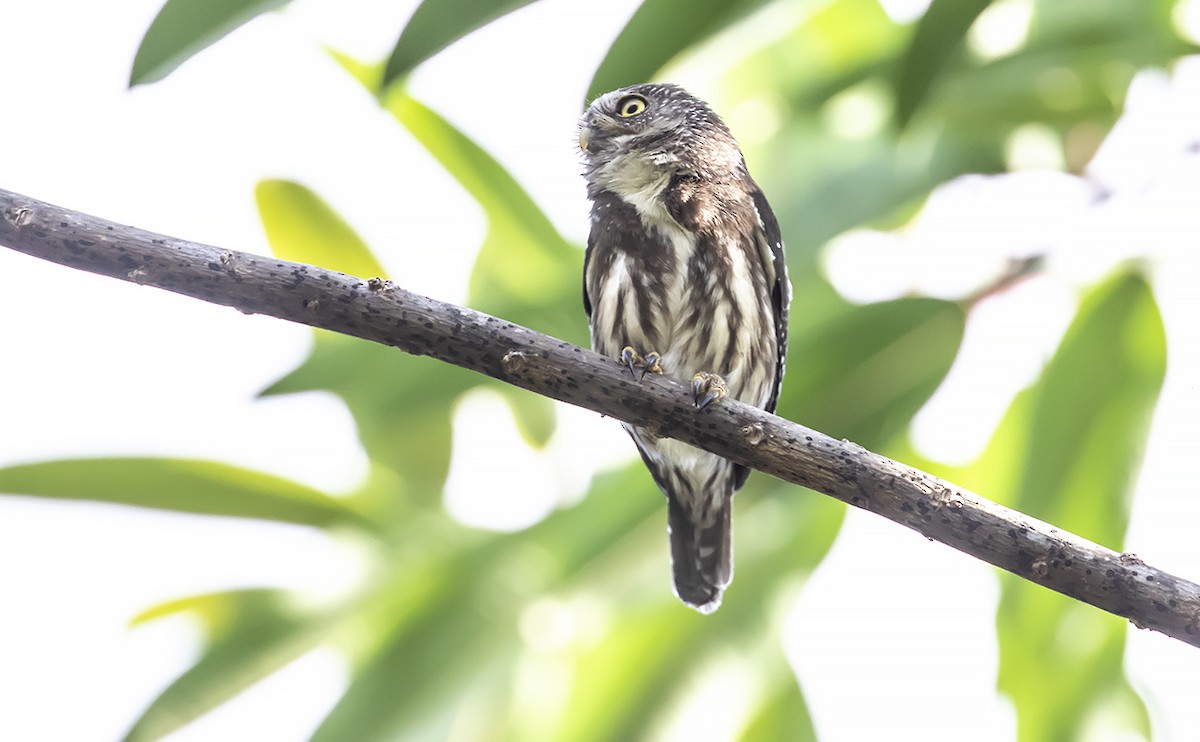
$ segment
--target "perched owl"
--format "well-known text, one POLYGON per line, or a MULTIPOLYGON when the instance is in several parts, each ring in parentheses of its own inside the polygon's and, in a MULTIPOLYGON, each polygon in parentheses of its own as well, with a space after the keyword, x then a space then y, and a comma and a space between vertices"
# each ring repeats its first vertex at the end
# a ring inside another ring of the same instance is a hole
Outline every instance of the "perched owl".
MULTIPOLYGON (((591 228, 584 265, 584 306, 590 321, 592 345, 597 352, 619 359, 635 374, 659 373, 690 382, 698 413, 724 395, 769 411, 775 408, 784 372, 790 290, 778 223, 761 190, 751 178, 738 145, 720 118, 703 102, 673 84, 641 84, 610 92, 595 99, 581 119, 579 133, 591 210, 591 228)), ((731 518, 732 498, 748 477, 749 469, 689 445, 626 425, 655 481, 666 496, 675 592, 681 600, 705 614, 716 609, 732 576, 731 518)))

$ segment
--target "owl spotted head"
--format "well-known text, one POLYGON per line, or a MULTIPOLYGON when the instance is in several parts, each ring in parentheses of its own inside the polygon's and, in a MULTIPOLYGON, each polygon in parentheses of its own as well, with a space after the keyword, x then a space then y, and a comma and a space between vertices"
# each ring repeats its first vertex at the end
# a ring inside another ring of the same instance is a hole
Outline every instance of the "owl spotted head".
MULTIPOLYGON (((629 92, 621 95, 611 104, 611 113, 608 114, 609 118, 615 117, 619 119, 630 119, 645 114, 649 107, 649 102, 643 94, 629 92)), ((587 152, 592 140, 594 128, 585 119, 580 126, 579 141, 581 150, 587 152)), ((635 127, 629 126, 629 131, 634 131, 635 127)), ((619 93, 622 91, 613 91, 619 93)), ((596 107, 594 103, 592 108, 596 107)))
POLYGON ((716 130, 727 133, 720 120, 705 103, 676 85, 666 84, 640 84, 605 93, 594 100, 579 121, 579 145, 585 156, 625 151, 634 148, 646 148, 700 133, 716 130))

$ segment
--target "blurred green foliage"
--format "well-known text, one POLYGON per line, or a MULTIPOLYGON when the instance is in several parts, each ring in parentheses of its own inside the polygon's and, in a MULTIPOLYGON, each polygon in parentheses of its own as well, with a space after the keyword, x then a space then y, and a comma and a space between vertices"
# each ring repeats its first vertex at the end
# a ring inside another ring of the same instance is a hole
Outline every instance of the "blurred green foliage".
MULTIPOLYGON (((1166 352, 1164 328, 1148 284, 1133 272, 1116 275, 1084 297, 1079 312, 1041 378, 1014 403, 985 456, 1001 457, 1005 469, 1012 473, 1011 488, 990 488, 988 492, 1007 505, 1120 551, 1130 513, 1129 489, 1153 406, 1165 374, 1166 352)), ((1106 709, 1113 720, 1149 736, 1147 712, 1121 672, 1127 622, 1010 575, 1004 576, 997 624, 1001 652, 999 687, 1017 704, 1020 740, 1080 739, 1090 713, 1106 709)))
POLYGON ((285 5, 289 0, 168 0, 145 34, 135 56, 130 77, 130 85, 153 83, 164 78, 187 59, 259 15, 285 5))
POLYGON ((403 30, 384 68, 382 81, 385 86, 390 86, 421 63, 463 36, 512 11, 529 4, 535 0, 425 0, 416 9, 403 30))
MULTIPOLYGON (((211 462, 144 459, 61 461, 0 469, 0 491, 301 523, 367 542, 376 562, 364 587, 341 604, 316 610, 273 590, 244 590, 188 598, 147 610, 139 622, 181 612, 197 617, 207 632, 204 653, 146 711, 127 739, 157 740, 318 645, 342 648, 354 665, 349 688, 315 735, 319 741, 443 738, 456 718, 474 717, 494 738, 630 740, 657 724, 693 681, 733 654, 752 667, 758 683, 743 733, 745 739, 815 739, 809 711, 779 645, 783 611, 834 541, 844 510, 832 501, 758 475, 739 497, 738 530, 738 575, 720 612, 703 618, 679 606, 667 590, 661 502, 641 465, 600 475, 585 499, 516 534, 486 533, 457 524, 442 509, 456 402, 473 387, 502 393, 528 443, 542 447, 555 430, 555 410, 547 400, 452 367, 320 331, 311 356, 263 394, 328 390, 349 407, 372 471, 361 490, 339 498, 273 477, 211 462), (523 670, 542 667, 561 673, 560 706, 543 708, 514 681, 523 670), (556 643, 539 644, 528 635, 556 616, 574 629, 556 643)), ((743 34, 721 80, 722 109, 754 101, 771 106, 777 126, 747 147, 748 160, 780 216, 796 286, 789 370, 779 414, 883 452, 905 452, 909 423, 955 362, 971 303, 914 298, 854 307, 834 292, 817 269, 818 251, 831 238, 863 224, 892 227, 912 216, 933 187, 960 174, 1003 172, 1005 141, 1019 125, 1044 123, 1062 137, 1070 166, 1082 165, 1114 122, 1133 73, 1196 50, 1173 30, 1169 0, 1033 0, 1028 40, 1011 52, 989 58, 968 51, 963 38, 991 2, 936 0, 916 23, 895 22, 875 0, 696 2, 645 0, 599 65, 587 94, 641 81, 694 54, 763 6, 790 24, 760 43, 743 34), (851 138, 836 123, 835 107, 846 95, 876 103, 879 119, 851 138)), ((1165 366, 1163 332, 1150 286, 1131 269, 1093 288, 1042 377, 1016 399, 980 462, 954 471, 961 484, 1118 549, 1128 522, 1130 486, 1165 366)), ((384 64, 365 65, 336 54, 343 67, 480 203, 489 227, 469 284, 471 306, 578 343, 586 341, 579 303, 580 252, 560 235, 536 203, 488 153, 403 89, 404 75, 446 45, 529 1, 424 0, 384 64)), ((1148 734, 1145 710, 1123 676, 1124 622, 1007 575, 996 623, 1001 650, 1000 688, 1014 702, 1022 741, 1074 739, 1097 708, 1117 700, 1131 729, 1148 734)), ((297 182, 263 181, 255 196, 274 253, 360 275, 383 273, 369 247, 316 193, 297 182)), ((168 0, 137 52, 131 83, 150 83, 276 2, 168 0)))

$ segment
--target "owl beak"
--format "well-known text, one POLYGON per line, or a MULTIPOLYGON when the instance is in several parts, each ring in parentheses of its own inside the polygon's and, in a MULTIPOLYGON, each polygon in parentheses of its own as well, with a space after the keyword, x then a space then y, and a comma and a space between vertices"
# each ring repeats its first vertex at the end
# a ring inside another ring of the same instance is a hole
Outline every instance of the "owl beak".
POLYGON ((588 147, 592 137, 592 131, 590 127, 586 125, 580 127, 578 140, 581 151, 586 152, 588 151, 588 147))

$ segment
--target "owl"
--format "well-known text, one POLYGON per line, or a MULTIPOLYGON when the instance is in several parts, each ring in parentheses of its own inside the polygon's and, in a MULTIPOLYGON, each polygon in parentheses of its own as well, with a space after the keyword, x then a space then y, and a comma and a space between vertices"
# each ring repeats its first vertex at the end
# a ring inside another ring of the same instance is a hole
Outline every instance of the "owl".
MULTIPOLYGON (((584 264, 583 303, 588 316, 593 350, 622 362, 635 377, 657 372, 689 383, 698 415, 725 396, 773 412, 784 376, 790 289, 779 225, 764 195, 750 175, 738 145, 723 121, 703 102, 674 84, 643 84, 614 90, 595 99, 581 118, 579 128, 591 222, 584 264)), ((750 474, 746 467, 641 427, 625 425, 653 478, 666 497, 674 589, 680 600, 705 614, 716 610, 732 577, 732 499, 750 474)))

